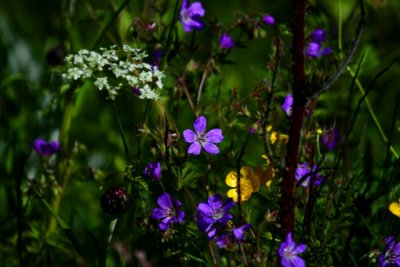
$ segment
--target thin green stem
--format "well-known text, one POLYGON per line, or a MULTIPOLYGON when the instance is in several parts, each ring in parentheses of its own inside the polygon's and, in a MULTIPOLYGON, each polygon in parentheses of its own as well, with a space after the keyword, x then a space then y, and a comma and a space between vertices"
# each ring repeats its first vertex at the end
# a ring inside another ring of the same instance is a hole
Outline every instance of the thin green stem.
POLYGON ((173 41, 174 35, 174 30, 177 19, 178 20, 180 8, 179 10, 180 5, 181 7, 182 1, 180 0, 176 0, 176 2, 172 19, 170 24, 169 27, 167 39, 164 48, 164 54, 161 61, 160 65, 160 69, 163 70, 167 61, 171 46, 173 41))
MULTIPOLYGON (((388 143, 388 139, 382 128, 382 127, 370 103, 368 97, 366 97, 365 100, 367 107, 368 110, 382 138, 385 143, 388 143)), ((358 78, 357 79, 356 77, 355 82, 361 93, 363 95, 365 94, 365 90, 358 78)), ((390 144, 390 150, 394 156, 398 159, 399 159, 399 155, 394 148, 390 144)), ((355 75, 355 74, 351 67, 347 66, 347 70, 354 79, 355 75)))
POLYGON ((124 136, 124 134, 118 111, 114 100, 112 101, 114 113, 117 120, 118 125, 120 134, 123 144, 125 152, 128 162, 129 163, 131 162, 130 155, 128 147, 126 140, 124 136))
POLYGON ((339 51, 342 51, 342 11, 342 0, 338 0, 338 45, 339 51))

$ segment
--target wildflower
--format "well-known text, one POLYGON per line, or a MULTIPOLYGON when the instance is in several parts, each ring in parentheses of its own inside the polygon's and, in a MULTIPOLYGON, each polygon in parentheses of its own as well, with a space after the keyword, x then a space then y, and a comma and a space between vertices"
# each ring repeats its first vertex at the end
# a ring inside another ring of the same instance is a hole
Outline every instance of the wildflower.
POLYGON ((322 43, 326 41, 327 37, 326 36, 326 31, 322 29, 315 29, 311 34, 309 37, 312 41, 307 45, 306 54, 309 58, 318 58, 329 54, 332 52, 332 48, 328 47, 324 48, 322 43))
POLYGON ((246 231, 251 228, 251 224, 245 224, 241 226, 236 228, 233 228, 232 232, 225 233, 220 236, 216 239, 216 242, 219 248, 221 248, 232 249, 236 243, 239 243, 245 241, 245 237, 244 235, 245 231, 246 231))
POLYGON ((385 242, 386 246, 385 247, 385 251, 380 254, 379 260, 378 258, 381 267, 391 267, 400 266, 400 242, 396 244, 393 236, 390 236, 386 238, 385 242))
POLYGON ((58 141, 51 141, 47 142, 46 140, 39 138, 35 140, 33 144, 33 148, 39 156, 45 157, 50 156, 59 151, 60 151, 60 145, 58 141))
POLYGON ((182 224, 185 215, 184 211, 180 210, 182 204, 179 200, 174 199, 165 191, 157 200, 159 207, 153 209, 152 214, 152 219, 159 220, 159 229, 163 231, 167 231, 172 223, 177 223, 182 224))
POLYGON ((392 202, 389 206, 389 211, 394 215, 398 217, 400 217, 400 203, 398 202, 392 202))
POLYGON ((151 178, 158 181, 159 180, 160 180, 162 174, 162 170, 160 162, 150 162, 145 168, 143 172, 143 175, 146 177, 151 178))
POLYGON ((189 154, 199 155, 203 147, 207 153, 214 154, 218 154, 219 150, 215 143, 219 143, 224 139, 221 129, 217 128, 211 130, 206 133, 205 131, 207 122, 206 117, 201 116, 195 120, 194 125, 195 132, 189 129, 185 130, 183 134, 184 139, 186 142, 191 144, 188 149, 189 154))
POLYGON ((323 29, 316 29, 311 33, 310 37, 311 41, 317 43, 321 43, 325 41, 326 41, 327 37, 326 36, 326 31, 323 29))
POLYGON ((244 235, 245 231, 246 231, 251 228, 252 225, 250 224, 245 224, 237 228, 234 228, 233 231, 234 236, 237 241, 241 242, 245 240, 245 236, 244 235))
POLYGON ((113 187, 109 189, 102 195, 101 202, 101 206, 104 212, 115 216, 119 216, 127 211, 130 205, 130 201, 129 196, 125 190, 123 188, 119 187, 113 187))
POLYGON ((306 245, 304 244, 299 244, 297 245, 292 238, 292 232, 288 233, 285 241, 281 243, 278 252, 281 258, 281 265, 284 267, 305 267, 306 265, 304 260, 298 256, 298 254, 303 253, 306 249, 306 245))
POLYGON ((201 232, 207 233, 209 239, 213 239, 216 235, 217 229, 222 227, 226 227, 227 222, 232 219, 232 214, 228 213, 231 208, 235 205, 231 198, 223 202, 220 194, 217 194, 209 197, 207 203, 203 202, 199 203, 198 208, 197 206, 196 220, 198 227, 201 232))
POLYGON ((273 132, 272 132, 270 136, 270 140, 271 144, 275 144, 275 143, 278 139, 278 142, 280 145, 285 144, 288 142, 289 138, 289 136, 285 134, 281 134, 275 131, 273 132))
POLYGON ((223 49, 228 49, 232 48, 235 44, 231 36, 230 37, 227 33, 223 33, 219 41, 220 47, 223 49))
POLYGON ((296 169, 295 173, 295 177, 298 182, 300 182, 300 185, 304 187, 308 187, 310 183, 310 180, 313 179, 313 185, 315 186, 320 185, 324 180, 326 178, 319 173, 315 172, 317 168, 315 164, 312 168, 306 163, 301 163, 296 169))
POLYGON ((67 69, 66 73, 63 74, 63 78, 69 80, 85 80, 89 79, 93 80, 93 84, 100 90, 106 90, 110 99, 114 100, 122 88, 137 88, 136 93, 140 99, 150 99, 157 100, 159 97, 157 89, 162 89, 163 85, 162 80, 164 76, 163 72, 145 62, 147 55, 143 50, 134 48, 124 44, 121 49, 117 49, 115 45, 108 48, 100 48, 100 52, 86 50, 84 49, 80 50, 75 54, 69 55, 65 58, 67 69))
MULTIPOLYGON (((240 170, 240 201, 247 201, 250 197, 253 192, 258 192, 260 184, 258 176, 255 175, 252 168, 246 166, 242 166, 240 170)), ((227 191, 227 196, 231 198, 236 202, 238 201, 239 197, 238 198, 239 193, 237 171, 232 171, 228 173, 225 181, 227 185, 234 188, 227 191)))
POLYGON ((314 42, 310 42, 307 47, 306 54, 309 58, 318 58, 329 54, 332 52, 332 48, 331 47, 323 48, 322 44, 314 42))
POLYGON ((275 25, 275 18, 273 16, 269 15, 265 15, 264 17, 263 15, 263 21, 266 25, 270 25, 271 26, 275 25))
POLYGON ((281 106, 286 115, 289 117, 292 115, 292 110, 293 102, 294 100, 292 95, 290 94, 288 94, 285 98, 284 102, 283 102, 282 106, 281 106))
POLYGON ((321 138, 321 142, 326 146, 328 150, 333 150, 339 142, 340 139, 339 132, 336 128, 330 128, 321 138))
POLYGON ((192 3, 189 7, 189 0, 183 0, 180 13, 180 20, 183 26, 185 32, 189 32, 193 30, 200 30, 204 27, 204 23, 199 19, 205 15, 205 11, 200 2, 196 2, 192 3))

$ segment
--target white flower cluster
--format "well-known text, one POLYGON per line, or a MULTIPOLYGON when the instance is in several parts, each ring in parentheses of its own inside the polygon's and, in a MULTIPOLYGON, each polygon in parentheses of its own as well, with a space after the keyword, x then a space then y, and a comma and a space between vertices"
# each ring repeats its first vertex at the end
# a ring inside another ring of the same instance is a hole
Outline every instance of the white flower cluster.
POLYGON ((156 90, 163 87, 162 79, 165 75, 156 67, 144 62, 147 55, 143 50, 134 48, 127 45, 123 45, 122 50, 117 50, 116 46, 112 46, 108 49, 104 48, 100 49, 100 53, 83 49, 72 55, 66 56, 67 72, 63 74, 63 78, 70 80, 77 80, 92 79, 96 87, 100 90, 107 90, 110 98, 114 100, 121 88, 131 89, 135 88, 139 90, 139 98, 144 99, 151 99, 156 100, 159 96, 156 90))

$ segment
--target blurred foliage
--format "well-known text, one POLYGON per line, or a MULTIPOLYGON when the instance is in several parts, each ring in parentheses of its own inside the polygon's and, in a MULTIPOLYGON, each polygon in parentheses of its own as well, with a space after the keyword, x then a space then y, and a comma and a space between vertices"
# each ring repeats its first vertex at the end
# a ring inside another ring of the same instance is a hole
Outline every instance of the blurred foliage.
MULTIPOLYGON (((248 130, 258 124, 267 106, 272 105, 268 121, 277 131, 288 133, 289 124, 280 109, 284 96, 293 89, 291 83, 291 5, 286 1, 236 0, 228 1, 203 1, 207 31, 185 33, 178 21, 174 32, 176 36, 167 59, 165 85, 159 102, 142 101, 127 89, 115 101, 132 159, 127 159, 111 101, 88 81, 80 85, 64 84, 62 78, 64 57, 81 49, 94 49, 127 43, 145 49, 151 58, 155 50, 165 47, 176 1, 159 0, 135 1, 110 0, 106 1, 29 1, 15 0, 0 2, 0 204, 0 258, 8 266, 151 266, 212 266, 207 238, 199 233, 193 220, 198 202, 217 192, 226 197, 225 175, 238 168, 238 163, 256 168, 264 164, 265 147, 258 135, 250 136, 248 130), (159 184, 142 178, 142 171, 149 162, 163 160, 163 186, 181 201, 186 212, 185 223, 163 233, 148 219, 162 190, 159 184), (185 129, 192 128, 194 117, 200 114, 208 118, 208 127, 221 127, 224 133, 224 142, 220 144, 221 154, 215 157, 202 154, 198 157, 188 156, 182 134, 185 129), (131 195, 132 209, 116 220, 102 212, 100 205, 100 197, 109 186, 125 186, 131 195), (265 104, 275 63, 276 42, 274 29, 260 24, 261 14, 273 14, 280 27, 280 65, 273 97, 265 104), (32 145, 37 136, 54 141, 64 135, 64 150, 46 161, 33 152, 32 145), (218 48, 218 39, 222 32, 228 32, 235 39, 236 47, 228 52, 218 48), (196 104, 197 89, 202 85, 204 90, 194 112, 185 96, 188 92, 196 104), (165 132, 171 133, 171 146, 165 146, 165 132), (51 216, 52 211, 65 223, 64 227, 51 216), (153 32, 145 29, 154 22, 156 26, 153 32), (206 71, 206 82, 200 85, 206 71), (258 27, 252 27, 258 18, 258 27)), ((387 212, 389 203, 400 198, 399 187, 400 164, 384 141, 364 100, 361 105, 351 132, 345 136, 361 94, 347 69, 332 88, 316 100, 312 118, 306 119, 303 136, 314 135, 317 128, 328 129, 334 126, 340 129, 342 138, 340 149, 314 156, 316 161, 324 157, 324 174, 329 177, 327 184, 315 190, 318 197, 311 217, 312 227, 306 230, 304 219, 308 196, 313 193, 301 187, 298 191, 296 240, 308 240, 305 257, 309 266, 372 266, 369 253, 383 248, 383 241, 388 234, 400 238, 400 219, 387 212)), ((399 54, 400 1, 368 0, 366 4, 366 24, 361 43, 350 65, 354 73, 365 52, 357 79, 366 90, 375 76, 399 54)), ((257 235, 244 245, 251 253, 249 260, 251 266, 273 266, 278 263, 276 251, 280 242, 276 223, 266 221, 265 216, 278 209, 280 176, 286 150, 284 145, 269 146, 277 174, 270 188, 263 187, 238 209, 233 210, 235 223, 251 222, 257 235)), ((357 1, 341 1, 341 13, 338 8, 339 1, 309 0, 306 35, 316 28, 325 28, 329 34, 328 43, 333 49, 333 55, 307 62, 307 75, 319 78, 333 72, 350 49, 359 17, 357 1), (338 25, 342 25, 342 51, 339 51, 339 32, 338 25)), ((396 78, 400 70, 397 62, 377 80, 367 98, 392 147, 400 154, 400 91, 396 78)), ((222 266, 235 266, 242 260, 237 253, 212 248, 222 266)), ((300 161, 314 160, 306 157, 308 147, 315 145, 315 138, 303 144, 300 161)))

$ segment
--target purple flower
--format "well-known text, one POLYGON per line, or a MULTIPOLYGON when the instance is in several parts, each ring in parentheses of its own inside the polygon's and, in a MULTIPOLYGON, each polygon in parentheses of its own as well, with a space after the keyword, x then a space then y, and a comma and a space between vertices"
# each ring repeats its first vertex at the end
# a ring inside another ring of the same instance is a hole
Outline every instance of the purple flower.
POLYGON ((273 16, 269 15, 265 15, 264 17, 263 15, 263 21, 266 25, 270 25, 271 26, 275 25, 275 18, 273 16))
POLYGON ((317 43, 321 44, 322 42, 326 41, 327 37, 326 36, 326 31, 323 29, 315 29, 311 34, 309 37, 310 37, 311 41, 317 43))
POLYGON ((218 194, 209 197, 207 203, 203 202, 199 203, 198 208, 197 206, 196 220, 198 227, 201 232, 207 233, 209 239, 215 238, 218 228, 226 227, 227 222, 232 219, 232 214, 228 213, 231 208, 235 205, 232 199, 229 199, 222 203, 222 198, 220 194, 218 194))
POLYGON ((182 203, 179 201, 170 197, 170 196, 166 191, 158 198, 157 202, 160 207, 158 208, 154 208, 152 212, 152 219, 159 220, 159 229, 166 232, 172 223, 177 223, 182 224, 185 215, 184 211, 180 210, 182 203))
POLYGON ((321 142, 326 146, 328 150, 333 150, 339 142, 340 140, 339 131, 335 128, 330 128, 321 138, 321 142))
POLYGON ((143 176, 159 181, 161 177, 162 173, 162 170, 160 162, 150 162, 145 168, 143 172, 143 176))
POLYGON ((216 242, 219 248, 225 248, 232 249, 236 242, 237 243, 245 241, 245 237, 244 235, 245 231, 246 231, 251 228, 251 224, 245 224, 241 226, 236 228, 234 227, 232 232, 225 233, 218 237, 217 236, 216 242))
POLYGON ((244 234, 245 232, 246 231, 251 228, 252 225, 250 224, 245 224, 237 228, 235 228, 234 227, 233 232, 235 239, 239 242, 241 242, 245 240, 244 234))
POLYGON ((306 249, 306 245, 304 244, 298 244, 298 245, 293 241, 291 232, 290 231, 287 235, 286 240, 282 242, 279 248, 278 252, 281 258, 281 265, 284 267, 305 267, 306 265, 304 260, 298 256, 298 254, 303 253, 306 249))
POLYGON ((220 249, 221 248, 231 249, 233 248, 235 244, 233 236, 231 233, 225 233, 216 238, 216 243, 220 249))
POLYGON ((378 258, 381 267, 399 267, 400 265, 400 242, 396 244, 393 236, 390 236, 386 238, 385 242, 386 246, 385 247, 385 251, 380 254, 379 260, 378 258))
POLYGON ((224 139, 221 129, 217 128, 211 130, 206 133, 205 131, 207 122, 205 117, 201 116, 195 120, 194 125, 195 132, 189 129, 185 130, 183 134, 184 139, 186 142, 191 144, 188 149, 189 154, 199 155, 203 147, 207 153, 214 154, 218 154, 219 150, 215 143, 219 143, 224 139))
POLYGON ((312 169, 307 163, 301 163, 296 169, 295 174, 295 178, 299 183, 300 181, 300 185, 304 187, 308 187, 310 183, 311 179, 313 179, 313 185, 315 186, 319 185, 324 181, 325 177, 320 174, 321 173, 315 172, 318 166, 314 165, 312 169))
POLYGON ((288 94, 285 98, 285 99, 281 107, 288 117, 290 117, 292 114, 293 98, 294 97, 290 94, 288 94))
POLYGON ((205 11, 200 2, 196 2, 192 3, 189 7, 189 0, 183 0, 180 13, 180 20, 184 28, 184 32, 189 32, 193 30, 200 30, 204 27, 204 23, 200 21, 201 20, 199 19, 205 15, 205 11))
POLYGON ((310 42, 307 47, 306 51, 306 55, 310 58, 318 58, 329 54, 332 52, 332 48, 331 47, 323 48, 322 44, 315 42, 310 42))
POLYGON ((228 49, 232 48, 235 44, 232 38, 227 33, 223 33, 220 39, 219 43, 221 48, 224 49, 228 49))
POLYGON ((51 141, 47 142, 46 140, 39 138, 34 141, 33 148, 36 152, 39 155, 43 157, 51 156, 53 154, 61 150, 60 145, 58 141, 51 141))

